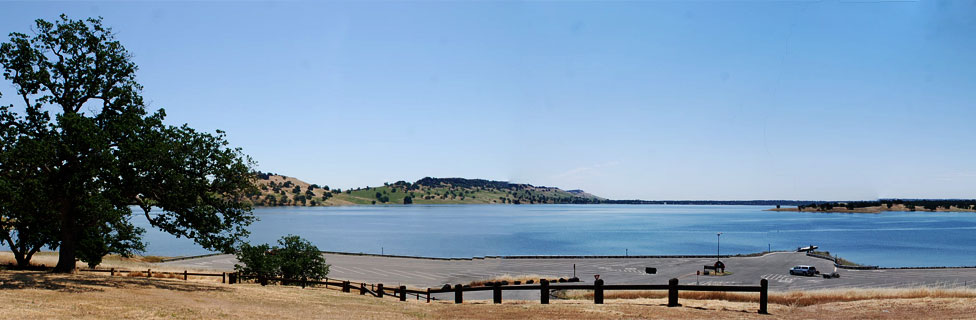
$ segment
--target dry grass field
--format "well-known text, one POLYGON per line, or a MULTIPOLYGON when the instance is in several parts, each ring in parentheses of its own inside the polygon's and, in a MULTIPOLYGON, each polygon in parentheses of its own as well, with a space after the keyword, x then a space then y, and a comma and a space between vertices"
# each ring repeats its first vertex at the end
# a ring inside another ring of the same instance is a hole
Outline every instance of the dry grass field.
MULTIPOLYGON (((795 307, 801 307, 840 302, 869 301, 900 299, 976 299, 976 290, 964 289, 943 289, 916 288, 912 289, 857 289, 774 292, 769 292, 769 303, 795 307)), ((679 301, 684 299, 699 300, 719 300, 735 302, 745 302, 758 303, 758 294, 754 293, 681 291, 679 295, 679 301)), ((604 295, 605 299, 664 299, 668 296, 666 291, 608 291, 604 295)), ((559 295, 563 299, 593 300, 593 291, 571 290, 559 295)))
MULTIPOLYGON (((146 271, 150 269, 154 272, 153 277, 176 277, 174 276, 155 272, 181 272, 185 271, 201 273, 211 273, 216 271, 211 270, 193 269, 178 268, 155 264, 155 262, 159 262, 166 257, 148 256, 135 256, 127 258, 116 255, 108 255, 103 258, 102 263, 97 267, 101 269, 115 268, 117 269, 146 271)), ((30 263, 34 266, 43 266, 52 267, 57 264, 58 258, 58 252, 38 252, 33 257, 30 263)), ((4 265, 16 263, 12 253, 8 251, 0 251, 0 265, 4 265)), ((82 269, 88 268, 88 265, 82 262, 77 262, 76 267, 82 269)), ((145 276, 145 272, 133 272, 131 276, 145 276)), ((221 281, 218 276, 215 281, 221 281)))
POLYGON ((313 318, 336 319, 408 319, 420 318, 443 319, 591 319, 654 318, 658 319, 747 318, 848 319, 883 318, 972 318, 976 313, 976 299, 971 296, 947 295, 871 296, 845 301, 834 302, 830 299, 816 299, 786 304, 770 304, 768 316, 755 314, 758 304, 752 301, 703 300, 681 299, 682 307, 668 309, 664 298, 608 299, 606 305, 595 305, 585 300, 554 300, 552 305, 541 305, 534 301, 508 301, 501 305, 494 305, 487 301, 474 301, 459 305, 441 301, 429 304, 414 300, 400 302, 393 298, 381 299, 322 288, 303 288, 290 286, 228 285, 207 281, 118 277, 86 273, 60 275, 37 271, 0 271, 0 313, 9 319, 127 318, 150 319, 164 318, 185 319, 304 319, 313 318))

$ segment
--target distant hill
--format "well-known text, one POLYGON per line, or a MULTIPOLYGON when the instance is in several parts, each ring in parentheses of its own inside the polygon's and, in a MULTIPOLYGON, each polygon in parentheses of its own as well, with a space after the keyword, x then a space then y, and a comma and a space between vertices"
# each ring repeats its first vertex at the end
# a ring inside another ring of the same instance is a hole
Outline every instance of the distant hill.
POLYGON ((580 190, 567 191, 557 188, 479 179, 449 178, 424 178, 412 183, 403 180, 374 187, 370 186, 344 190, 331 188, 326 185, 311 184, 296 178, 269 173, 258 172, 255 182, 258 191, 248 197, 255 206, 325 206, 348 205, 398 204, 574 204, 599 203, 606 200, 580 190))
POLYGON ((847 213, 878 213, 888 211, 907 211, 912 212, 916 211, 941 212, 976 212, 976 199, 881 199, 874 201, 855 201, 833 202, 821 202, 800 204, 793 208, 785 208, 769 209, 772 211, 789 211, 822 212, 847 213))

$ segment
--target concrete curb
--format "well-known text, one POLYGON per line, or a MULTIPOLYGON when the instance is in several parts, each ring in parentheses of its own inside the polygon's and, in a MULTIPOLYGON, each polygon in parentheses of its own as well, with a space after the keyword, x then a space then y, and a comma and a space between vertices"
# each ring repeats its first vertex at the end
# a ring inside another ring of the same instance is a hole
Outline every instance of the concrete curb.
POLYGON ((185 260, 192 259, 208 257, 220 255, 225 254, 223 253, 211 253, 213 254, 209 254, 190 256, 171 258, 161 260, 162 263, 168 262, 185 260))

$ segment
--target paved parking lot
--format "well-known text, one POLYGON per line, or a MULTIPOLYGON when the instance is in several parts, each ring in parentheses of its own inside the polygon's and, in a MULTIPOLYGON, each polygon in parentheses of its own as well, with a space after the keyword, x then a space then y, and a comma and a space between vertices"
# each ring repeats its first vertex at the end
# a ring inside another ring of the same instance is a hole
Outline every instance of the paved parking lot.
MULTIPOLYGON (((725 285, 757 285, 761 279, 769 279, 770 290, 777 291, 846 288, 905 288, 922 286, 956 288, 976 288, 976 268, 938 269, 838 270, 841 275, 838 279, 789 275, 789 269, 795 265, 811 265, 823 272, 834 272, 832 262, 822 259, 809 257, 802 253, 778 252, 755 257, 731 257, 722 259, 731 275, 723 276, 696 276, 696 271, 702 270, 704 265, 714 263, 714 258, 549 258, 514 259, 496 258, 463 260, 437 260, 417 258, 368 256, 337 254, 325 254, 327 263, 331 264, 330 277, 359 282, 382 283, 387 286, 400 285, 422 288, 469 282, 507 275, 540 275, 549 278, 571 278, 575 264, 577 276, 584 282, 592 282, 596 273, 608 284, 666 284, 669 278, 678 278, 682 284, 725 285), (657 268, 657 274, 645 274, 645 267, 657 268)), ((214 256, 162 263, 166 266, 231 271, 236 260, 233 255, 214 256)), ((514 293, 511 297, 506 291, 507 299, 538 299, 535 292, 514 293)))

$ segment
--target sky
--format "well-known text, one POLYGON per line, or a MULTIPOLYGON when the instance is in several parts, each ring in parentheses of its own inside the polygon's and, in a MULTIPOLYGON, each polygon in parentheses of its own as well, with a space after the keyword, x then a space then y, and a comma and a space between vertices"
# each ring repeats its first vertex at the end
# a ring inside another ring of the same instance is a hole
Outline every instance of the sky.
MULTIPOLYGON (((0 34, 30 31, 34 19, 54 20, 62 12, 74 19, 101 16, 132 55, 149 109, 165 108, 168 123, 210 131, 225 130, 231 145, 240 147, 258 163, 256 168, 338 188, 373 186, 400 180, 413 181, 426 176, 480 178, 584 190, 612 199, 766 199, 841 200, 887 198, 976 198, 976 1, 624 1, 456 2, 452 1, 254 2, 0 2, 0 34)), ((1 81, 2 104, 16 103, 9 81, 1 81)))

